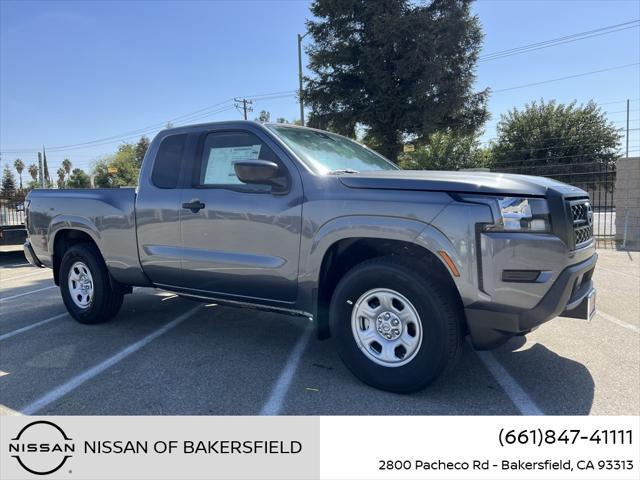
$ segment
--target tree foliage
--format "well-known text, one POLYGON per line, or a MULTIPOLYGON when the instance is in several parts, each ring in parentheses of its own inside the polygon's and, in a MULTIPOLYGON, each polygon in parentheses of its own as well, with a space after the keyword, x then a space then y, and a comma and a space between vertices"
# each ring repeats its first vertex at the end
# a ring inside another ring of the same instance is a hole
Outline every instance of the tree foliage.
POLYGON ((65 168, 61 166, 61 167, 58 168, 57 173, 56 171, 58 177, 57 182, 58 188, 63 189, 61 188, 65 188, 65 184, 66 174, 65 168))
POLYGON ((28 172, 29 174, 32 178, 33 182, 37 182, 38 180, 39 167, 35 164, 30 164, 28 167, 28 172))
POLYGON ((608 121, 604 112, 592 101, 584 105, 577 106, 575 102, 567 104, 560 104, 553 100, 548 102, 543 101, 528 103, 521 111, 516 108, 502 115, 497 127, 497 140, 491 145, 492 169, 506 172, 548 176, 583 188, 594 189, 594 173, 603 167, 610 168, 614 166, 621 135, 612 122, 608 121))
POLYGON ((138 176, 140 168, 138 161, 139 148, 137 144, 125 143, 119 146, 118 151, 114 155, 104 158, 96 163, 93 170, 95 176, 94 180, 97 187, 103 188, 133 186, 137 185, 138 176))
POLYGON ((67 182, 67 187, 72 188, 89 188, 91 185, 90 177, 80 168, 76 168, 72 170, 72 171, 68 181, 67 182))
POLYGON ((19 176, 19 188, 22 192, 23 189, 22 174, 24 170, 25 166, 24 162, 19 158, 14 161, 14 167, 16 170, 19 176))
POLYGON ((261 122, 270 122, 270 116, 271 118, 270 112, 269 112, 265 110, 261 110, 258 117, 254 120, 261 122))
POLYGON ((403 169, 420 170, 456 170, 468 168, 478 168, 486 166, 488 159, 486 150, 480 148, 477 136, 467 135, 460 136, 450 132, 436 132, 430 136, 428 144, 416 146, 415 151, 399 154, 399 164, 403 169))
POLYGON ((138 169, 140 169, 142 165, 144 157, 147 151, 150 144, 149 138, 145 136, 142 136, 137 143, 135 147, 135 158, 138 169))
POLYGON ((62 167, 64 170, 68 178, 72 169, 72 163, 69 158, 65 158, 62 162, 62 167))
POLYGON ((16 182, 14 174, 9 165, 5 165, 3 171, 1 187, 0 194, 1 197, 10 198, 14 198, 17 192, 16 187, 16 182))
POLYGON ((48 168, 48 164, 46 154, 46 152, 43 145, 43 178, 46 188, 49 188, 51 185, 50 177, 48 168))
POLYGON ((311 109, 309 125, 353 136, 357 126, 362 125, 366 130, 365 141, 389 158, 395 160, 401 150, 404 138, 409 137, 424 143, 433 132, 450 129, 460 134, 473 134, 487 118, 486 102, 488 91, 474 92, 475 66, 481 46, 482 34, 478 19, 470 13, 470 0, 433 0, 427 3, 404 0, 315 0, 311 7, 315 19, 307 23, 314 42, 307 50, 312 78, 307 78, 303 98, 311 109))

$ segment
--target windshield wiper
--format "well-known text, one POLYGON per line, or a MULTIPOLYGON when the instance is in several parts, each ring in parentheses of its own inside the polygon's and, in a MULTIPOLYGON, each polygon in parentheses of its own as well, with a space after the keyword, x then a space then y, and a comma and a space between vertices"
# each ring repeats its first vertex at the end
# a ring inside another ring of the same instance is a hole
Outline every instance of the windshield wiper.
POLYGON ((326 173, 329 174, 357 174, 360 172, 359 171, 352 169, 335 169, 337 170, 332 170, 326 173))

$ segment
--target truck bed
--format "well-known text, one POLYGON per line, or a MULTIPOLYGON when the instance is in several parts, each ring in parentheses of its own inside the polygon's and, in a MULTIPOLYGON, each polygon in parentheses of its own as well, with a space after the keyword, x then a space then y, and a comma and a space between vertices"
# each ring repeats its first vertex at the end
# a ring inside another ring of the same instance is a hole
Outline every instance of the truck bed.
POLYGON ((56 237, 66 229, 78 230, 87 234, 95 241, 103 255, 111 273, 115 279, 127 284, 138 284, 145 281, 140 265, 137 248, 135 208, 136 188, 115 188, 113 189, 35 189, 27 197, 28 203, 27 228, 35 254, 45 266, 51 266, 56 237))

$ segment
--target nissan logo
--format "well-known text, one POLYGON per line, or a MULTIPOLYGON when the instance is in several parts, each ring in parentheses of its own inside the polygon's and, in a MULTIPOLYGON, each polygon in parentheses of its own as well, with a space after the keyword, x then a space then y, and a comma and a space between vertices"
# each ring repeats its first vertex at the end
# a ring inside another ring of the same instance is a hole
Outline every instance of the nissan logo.
POLYGON ((49 475, 61 469, 75 451, 75 444, 59 426, 50 421, 40 420, 30 423, 22 428, 15 438, 12 438, 9 444, 9 452, 16 460, 23 469, 32 474, 39 475, 49 475))

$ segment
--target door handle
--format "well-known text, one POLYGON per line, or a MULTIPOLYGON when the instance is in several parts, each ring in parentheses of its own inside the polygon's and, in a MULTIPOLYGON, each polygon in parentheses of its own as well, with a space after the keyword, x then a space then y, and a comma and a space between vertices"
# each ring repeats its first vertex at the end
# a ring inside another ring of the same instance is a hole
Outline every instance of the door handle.
POLYGON ((198 199, 195 199, 190 202, 184 203, 182 204, 182 208, 190 210, 193 213, 198 213, 201 209, 205 208, 205 204, 203 203, 198 199))

